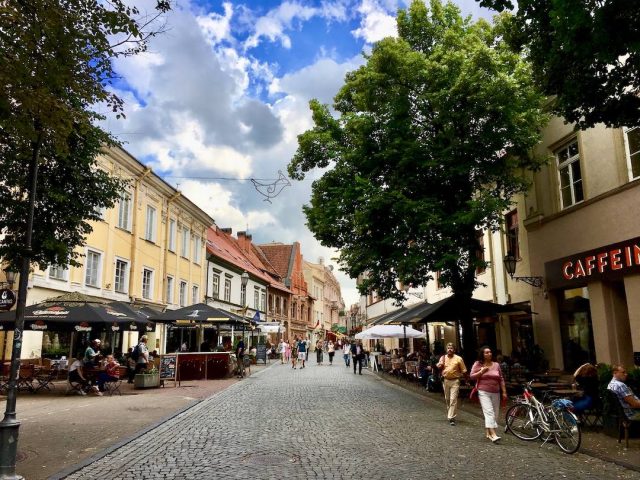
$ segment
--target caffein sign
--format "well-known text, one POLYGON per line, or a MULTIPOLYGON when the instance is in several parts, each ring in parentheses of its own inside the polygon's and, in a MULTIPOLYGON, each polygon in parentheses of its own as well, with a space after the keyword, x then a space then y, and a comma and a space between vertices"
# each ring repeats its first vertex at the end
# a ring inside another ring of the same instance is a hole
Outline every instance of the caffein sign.
POLYGON ((552 261, 545 264, 546 281, 548 288, 556 288, 586 285, 587 282, 598 279, 609 280, 619 280, 626 274, 640 272, 640 237, 618 243, 601 247, 597 249, 580 253, 552 261))

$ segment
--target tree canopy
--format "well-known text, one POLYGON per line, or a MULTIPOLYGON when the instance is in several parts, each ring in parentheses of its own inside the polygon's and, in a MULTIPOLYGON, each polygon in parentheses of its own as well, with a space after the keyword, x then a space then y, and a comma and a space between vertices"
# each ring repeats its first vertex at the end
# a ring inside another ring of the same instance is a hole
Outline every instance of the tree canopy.
POLYGON ((339 249, 342 268, 353 277, 367 273, 360 292, 375 290, 384 298, 404 299, 399 283, 421 285, 431 279, 432 272, 440 271, 439 282, 464 298, 470 298, 476 285, 475 269, 487 264, 478 254, 478 232, 484 229, 497 229, 515 194, 527 188, 524 170, 538 167, 543 160, 529 156, 546 118, 541 107, 544 98, 534 86, 530 65, 501 42, 488 22, 464 19, 455 5, 432 0, 429 10, 422 1, 414 1, 408 10, 398 12, 399 39, 387 38, 375 45, 364 66, 346 76, 345 83, 335 98, 336 119, 328 106, 311 100, 314 127, 298 136, 298 150, 289 165, 289 175, 299 180, 313 168, 329 168, 312 186, 311 204, 303 207, 310 229, 322 244, 339 249))
POLYGON ((65 265, 76 262, 74 249, 83 243, 91 228, 89 221, 100 219, 100 209, 113 206, 124 185, 122 181, 99 169, 96 160, 102 149, 116 143, 109 133, 97 125, 103 117, 99 109, 110 109, 118 115, 122 114, 122 102, 109 86, 117 78, 111 64, 114 57, 138 54, 146 48, 148 38, 160 31, 155 19, 169 8, 169 2, 159 0, 151 14, 145 14, 121 0, 102 1, 96 0, 40 0, 36 1, 6 0, 0 6, 0 189, 0 229, 4 235, 0 243, 0 256, 16 268, 23 256, 27 221, 30 165, 37 164, 39 169, 33 233, 33 260, 43 268, 49 264, 65 265))
MULTIPOLYGON (((533 64, 536 81, 546 94, 555 97, 554 112, 584 129, 601 122, 610 127, 640 126, 640 43, 637 36, 640 31, 640 3, 636 0, 518 0, 517 8, 506 31, 508 41, 515 50, 524 52, 533 64)), ((515 8, 511 0, 478 0, 481 5, 501 11, 515 8)))

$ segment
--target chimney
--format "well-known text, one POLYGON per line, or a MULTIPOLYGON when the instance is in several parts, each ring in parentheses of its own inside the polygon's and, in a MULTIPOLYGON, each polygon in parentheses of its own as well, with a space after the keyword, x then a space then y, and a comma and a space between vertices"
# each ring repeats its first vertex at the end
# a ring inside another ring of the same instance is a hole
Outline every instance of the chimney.
POLYGON ((251 247, 252 235, 246 233, 246 231, 238 231, 237 234, 238 243, 240 247, 243 251, 250 251, 251 247))
POLYGON ((226 234, 231 235, 232 233, 232 228, 220 228, 221 231, 226 234))

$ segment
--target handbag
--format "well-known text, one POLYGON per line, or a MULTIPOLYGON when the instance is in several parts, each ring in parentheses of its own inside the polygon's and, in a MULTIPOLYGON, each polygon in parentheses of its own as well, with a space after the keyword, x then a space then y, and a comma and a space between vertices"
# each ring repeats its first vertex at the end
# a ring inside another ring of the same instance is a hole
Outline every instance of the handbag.
POLYGON ((469 395, 469 399, 474 402, 479 402, 477 383, 472 389, 469 395))

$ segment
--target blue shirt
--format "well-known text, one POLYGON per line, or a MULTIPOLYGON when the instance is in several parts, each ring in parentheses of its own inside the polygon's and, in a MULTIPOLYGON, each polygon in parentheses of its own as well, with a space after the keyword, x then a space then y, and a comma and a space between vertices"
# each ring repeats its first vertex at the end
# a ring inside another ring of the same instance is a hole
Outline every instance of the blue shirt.
POLYGON ((613 377, 608 386, 608 389, 615 393, 618 398, 626 416, 630 418, 635 415, 639 411, 632 409, 629 404, 623 399, 631 395, 638 401, 638 397, 636 397, 631 389, 624 383, 614 378, 613 377))
POLYGON ((298 352, 303 353, 307 352, 306 351, 306 345, 304 341, 299 341, 298 344, 298 352))

